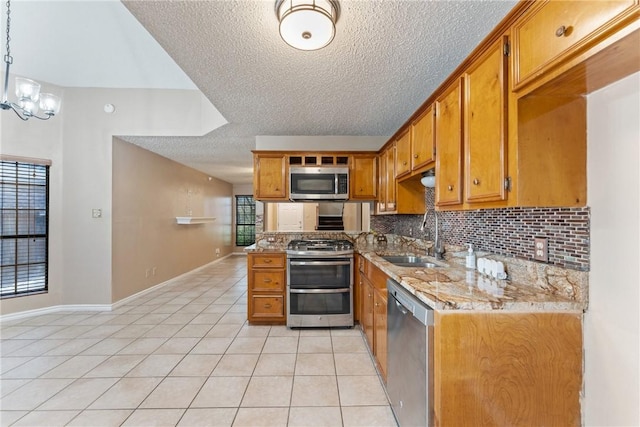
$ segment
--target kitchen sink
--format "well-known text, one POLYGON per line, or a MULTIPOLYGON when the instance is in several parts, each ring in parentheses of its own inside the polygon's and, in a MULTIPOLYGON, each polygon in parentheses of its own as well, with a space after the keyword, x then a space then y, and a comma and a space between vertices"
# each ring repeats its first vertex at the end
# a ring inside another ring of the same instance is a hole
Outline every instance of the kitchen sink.
POLYGON ((429 259, 416 256, 382 256, 383 259, 397 266, 410 267, 435 268, 441 267, 440 266, 430 261, 429 259))

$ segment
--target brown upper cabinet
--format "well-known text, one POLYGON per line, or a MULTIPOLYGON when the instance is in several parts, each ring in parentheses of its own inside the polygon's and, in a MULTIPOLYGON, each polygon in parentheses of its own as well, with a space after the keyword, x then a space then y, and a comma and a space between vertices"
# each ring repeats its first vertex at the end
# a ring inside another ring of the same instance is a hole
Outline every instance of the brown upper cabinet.
POLYGON ((461 80, 456 80, 451 86, 447 88, 435 102, 436 114, 435 122, 436 156, 436 186, 435 190, 436 206, 440 207, 445 206, 458 205, 462 204, 462 128, 461 95, 461 80))
POLYGON ((434 121, 434 111, 432 106, 427 107, 396 140, 396 178, 402 178, 414 175, 424 171, 434 162, 435 158, 434 121))
POLYGON ((435 117, 433 105, 429 105, 411 124, 411 170, 415 172, 424 170, 435 161, 435 134, 434 119, 435 117))
POLYGON ((395 171, 396 159, 396 145, 392 144, 386 151, 385 159, 387 164, 386 170, 385 191, 386 196, 385 199, 385 212, 394 212, 397 210, 396 203, 396 175, 395 171))
POLYGON ((438 210, 471 209, 519 206, 585 206, 587 202, 586 157, 586 95, 640 70, 640 0, 599 1, 520 1, 485 39, 457 68, 396 133, 382 150, 393 144, 397 146, 397 213, 411 213, 404 205, 405 199, 418 200, 423 189, 402 184, 413 183, 430 165, 428 158, 429 147, 415 144, 420 133, 432 136, 435 146, 436 183, 435 200, 438 210), (424 164, 415 158, 421 149, 428 150, 424 164), (430 129, 430 110, 436 110, 430 129), (406 133, 411 133, 407 150, 406 133), (406 156, 412 164, 407 169, 406 156))
POLYGON ((254 155, 254 173, 253 177, 254 199, 259 200, 287 200, 287 174, 286 155, 275 153, 273 154, 266 154, 254 155))
POLYGON ((411 170, 411 134, 407 128, 397 139, 395 144, 396 148, 395 173, 395 178, 398 178, 404 175, 409 173, 411 170))
POLYGON ((350 174, 351 196, 350 198, 356 200, 375 200, 377 196, 377 155, 372 154, 354 155, 351 164, 350 174))
POLYGON ((464 102, 463 109, 464 171, 464 185, 465 203, 492 202, 505 200, 507 196, 506 188, 507 134, 507 70, 508 62, 505 49, 509 40, 505 38, 497 41, 476 61, 463 73, 464 102))
POLYGON ((519 90, 548 73, 554 67, 574 58, 611 34, 615 27, 637 17, 638 0, 617 0, 613 1, 592 0, 588 1, 536 1, 523 17, 516 22, 513 27, 514 61, 513 73, 515 90, 519 90))
POLYGON ((254 196, 255 200, 274 201, 289 201, 289 167, 312 167, 333 166, 348 167, 350 175, 350 199, 357 200, 376 200, 378 193, 377 153, 373 152, 300 152, 268 151, 254 150, 253 154, 254 158, 254 196))

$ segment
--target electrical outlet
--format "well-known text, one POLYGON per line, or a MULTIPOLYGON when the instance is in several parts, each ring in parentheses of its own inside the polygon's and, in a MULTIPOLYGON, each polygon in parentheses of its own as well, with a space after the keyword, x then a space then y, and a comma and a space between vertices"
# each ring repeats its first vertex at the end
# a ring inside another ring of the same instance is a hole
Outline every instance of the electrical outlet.
POLYGON ((216 248, 215 251, 216 256, 219 256, 220 254, 220 248, 216 248))
POLYGON ((145 274, 145 278, 149 278, 151 274, 151 269, 146 269, 145 274))
POLYGON ((100 209, 92 209, 92 218, 101 218, 102 216, 102 210, 100 209))
POLYGON ((538 261, 548 262, 548 238, 543 238, 535 237, 534 240, 534 259, 538 261))

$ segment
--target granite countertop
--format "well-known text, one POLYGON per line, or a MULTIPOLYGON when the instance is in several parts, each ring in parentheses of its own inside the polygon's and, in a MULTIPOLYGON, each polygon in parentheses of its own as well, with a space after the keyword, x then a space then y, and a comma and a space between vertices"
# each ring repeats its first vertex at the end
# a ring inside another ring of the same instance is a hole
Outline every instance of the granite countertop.
MULTIPOLYGON (((417 255, 423 258, 426 250, 424 242, 393 235, 388 243, 379 244, 363 236, 350 236, 358 252, 424 303, 437 310, 468 310, 491 311, 496 310, 519 311, 569 311, 582 312, 587 309, 588 279, 588 272, 566 269, 546 264, 504 257, 476 251, 476 257, 498 260, 504 263, 508 276, 507 280, 498 280, 486 277, 464 267, 466 252, 463 247, 448 247, 443 261, 431 259, 439 268, 407 267, 397 266, 383 259, 382 256, 393 255, 417 255)), ((284 251, 287 244, 278 238, 275 242, 261 242, 244 250, 248 252, 284 251)))
MULTIPOLYGON (((390 247, 386 249, 361 247, 358 252, 427 305, 437 310, 476 310, 541 311, 572 311, 581 312, 586 308, 586 304, 576 294, 574 286, 579 286, 582 274, 572 274, 571 270, 557 269, 526 269, 525 274, 530 275, 530 281, 516 280, 498 280, 486 277, 473 270, 468 270, 456 260, 429 260, 441 266, 436 268, 404 267, 397 266, 383 259, 384 255, 408 254, 390 247), (564 270, 560 274, 556 270, 564 270)), ((506 268, 512 271, 517 268, 512 264, 506 268)), ((452 258, 459 258, 464 261, 463 257, 452 254, 452 258)), ((493 256, 487 258, 499 258, 493 256)))

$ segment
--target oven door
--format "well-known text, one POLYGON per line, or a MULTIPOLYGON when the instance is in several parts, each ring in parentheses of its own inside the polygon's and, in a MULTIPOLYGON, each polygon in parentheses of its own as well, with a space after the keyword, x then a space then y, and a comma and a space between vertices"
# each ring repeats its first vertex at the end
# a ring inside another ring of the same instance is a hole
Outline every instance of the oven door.
POLYGON ((352 283, 352 258, 324 258, 319 257, 311 259, 303 258, 293 258, 289 259, 287 273, 288 277, 287 284, 292 289, 308 290, 327 289, 349 288, 352 283))
POLYGON ((353 327, 352 273, 354 268, 352 258, 330 259, 290 259, 288 263, 287 300, 287 326, 292 327, 329 327, 333 326, 348 327, 353 327))

